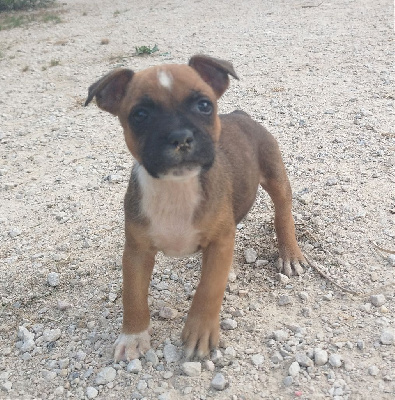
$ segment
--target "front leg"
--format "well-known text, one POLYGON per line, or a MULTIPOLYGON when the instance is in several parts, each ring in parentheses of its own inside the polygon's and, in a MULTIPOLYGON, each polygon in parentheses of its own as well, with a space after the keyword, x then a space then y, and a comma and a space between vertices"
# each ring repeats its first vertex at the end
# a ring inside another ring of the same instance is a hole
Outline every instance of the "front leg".
POLYGON ((203 258, 201 278, 192 303, 182 335, 187 358, 189 358, 195 354, 201 359, 208 354, 211 349, 217 346, 219 338, 219 314, 233 257, 235 233, 235 227, 230 227, 227 233, 216 239, 207 246, 203 252, 203 258))
POLYGON ((123 304, 123 321, 122 332, 115 343, 115 348, 114 357, 115 361, 124 360, 129 360, 137 358, 146 352, 150 347, 150 317, 148 303, 148 291, 155 259, 155 252, 149 250, 135 242, 126 240, 123 256, 123 292, 122 296, 123 304))

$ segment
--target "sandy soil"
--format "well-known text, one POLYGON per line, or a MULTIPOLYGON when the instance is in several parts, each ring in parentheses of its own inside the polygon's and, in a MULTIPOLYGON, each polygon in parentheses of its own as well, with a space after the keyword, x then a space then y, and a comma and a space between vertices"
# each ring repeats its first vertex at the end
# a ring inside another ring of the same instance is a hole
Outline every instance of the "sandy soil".
POLYGON ((0 258, 1 331, 0 399, 210 399, 393 399, 395 395, 395 291, 394 286, 395 256, 374 247, 372 240, 385 249, 395 250, 395 121, 393 4, 388 0, 334 1, 302 0, 290 1, 152 1, 143 2, 70 0, 49 11, 58 15, 62 23, 39 22, 0 32, 0 258), (221 331, 221 346, 209 362, 203 361, 196 376, 185 375, 179 335, 199 277, 200 257, 178 260, 158 256, 150 293, 153 327, 152 350, 138 366, 112 362, 112 345, 119 332, 122 318, 120 261, 123 244, 123 218, 122 203, 132 163, 117 120, 94 106, 82 107, 90 84, 116 66, 126 66, 137 70, 164 62, 185 63, 194 53, 204 53, 231 61, 242 80, 233 82, 219 103, 222 113, 241 107, 262 123, 278 138, 294 193, 294 211, 300 245, 334 281, 362 295, 352 295, 341 290, 310 268, 299 279, 279 279, 275 270, 276 250, 272 205, 267 195, 259 191, 256 204, 237 231, 234 268, 221 311, 221 320, 231 319, 234 329, 221 331), (135 57, 135 47, 156 45, 160 50, 151 56, 135 57), (246 264, 245 251, 252 247, 257 253, 257 262, 246 264), (225 388, 215 389, 211 381, 220 372, 225 388))

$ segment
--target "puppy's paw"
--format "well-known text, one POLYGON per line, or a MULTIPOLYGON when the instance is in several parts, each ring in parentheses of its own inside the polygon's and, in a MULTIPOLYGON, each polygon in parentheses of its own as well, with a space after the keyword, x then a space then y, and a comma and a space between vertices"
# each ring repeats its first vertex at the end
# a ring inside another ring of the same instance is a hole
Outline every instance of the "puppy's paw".
POLYGON ((127 361, 132 360, 138 358, 150 349, 150 330, 148 329, 144 331, 137 334, 129 334, 121 333, 116 341, 114 345, 115 349, 114 354, 114 361, 127 361))
POLYGON ((219 322, 217 318, 212 320, 196 317, 188 317, 182 333, 182 342, 183 340, 186 358, 189 359, 196 355, 199 358, 204 358, 209 354, 210 350, 214 348, 218 345, 219 335, 219 322))
POLYGON ((292 256, 294 257, 284 256, 282 257, 280 256, 277 262, 277 271, 289 277, 293 275, 297 275, 297 276, 301 275, 304 271, 304 267, 307 267, 308 263, 302 254, 299 256, 292 256))

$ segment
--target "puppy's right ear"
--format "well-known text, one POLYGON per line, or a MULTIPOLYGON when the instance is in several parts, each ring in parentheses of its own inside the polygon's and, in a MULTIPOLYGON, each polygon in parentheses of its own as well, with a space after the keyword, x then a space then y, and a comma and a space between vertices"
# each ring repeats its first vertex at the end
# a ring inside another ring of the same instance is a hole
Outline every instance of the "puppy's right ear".
POLYGON ((88 97, 85 103, 86 107, 95 96, 96 98, 96 104, 102 109, 115 115, 118 114, 120 103, 126 92, 126 88, 135 73, 132 70, 120 68, 109 73, 90 86, 88 92, 88 97))

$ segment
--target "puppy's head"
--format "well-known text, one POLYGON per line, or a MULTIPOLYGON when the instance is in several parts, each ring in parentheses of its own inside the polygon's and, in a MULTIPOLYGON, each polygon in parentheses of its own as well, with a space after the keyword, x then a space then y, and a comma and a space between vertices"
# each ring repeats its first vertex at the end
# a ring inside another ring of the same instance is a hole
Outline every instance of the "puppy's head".
POLYGON ((217 110, 217 100, 229 86, 229 74, 238 79, 232 65, 228 62, 201 55, 191 57, 188 65, 163 65, 149 68, 136 73, 128 69, 118 69, 111 72, 90 86, 86 106, 95 96, 97 105, 102 109, 118 116, 123 127, 126 143, 133 156, 154 178, 171 179, 181 179, 197 174, 201 171, 210 168, 213 163, 215 155, 215 146, 219 139, 221 128, 217 110))

